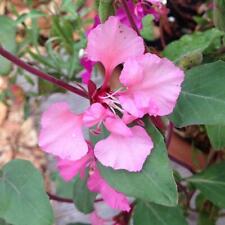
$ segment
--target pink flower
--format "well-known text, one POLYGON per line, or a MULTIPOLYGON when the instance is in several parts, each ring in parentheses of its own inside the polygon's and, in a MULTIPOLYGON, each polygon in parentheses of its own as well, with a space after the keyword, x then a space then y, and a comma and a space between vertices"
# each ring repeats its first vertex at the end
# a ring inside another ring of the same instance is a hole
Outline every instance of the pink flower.
MULTIPOLYGON (((161 0, 145 0, 147 1, 142 0, 138 0, 135 4, 132 0, 128 0, 127 3, 130 11, 132 15, 134 21, 138 29, 142 29, 142 19, 147 15, 152 15, 156 21, 158 21, 162 15, 166 15, 168 12, 168 10, 161 0)), ((130 26, 130 23, 127 15, 125 11, 123 6, 121 5, 116 11, 116 15, 122 23, 128 26, 130 26)))
MULTIPOLYGON (((184 73, 170 61, 148 53, 143 56, 143 42, 132 29, 128 28, 123 25, 114 17, 110 17, 105 23, 98 26, 91 31, 88 37, 88 43, 87 52, 90 59, 102 62, 105 67, 105 74, 113 70, 115 66, 124 62, 123 69, 119 78, 124 90, 119 90, 114 93, 107 89, 96 91, 95 98, 96 103, 92 104, 82 115, 73 114, 66 103, 58 103, 49 108, 44 114, 41 122, 42 128, 40 134, 39 144, 44 150, 65 160, 75 161, 80 159, 86 155, 88 150, 87 144, 83 137, 82 130, 83 127, 91 128, 96 125, 98 130, 102 122, 109 132, 108 137, 98 142, 94 147, 94 155, 103 165, 111 167, 115 169, 125 169, 132 172, 140 171, 153 146, 152 140, 143 128, 139 126, 128 127, 127 124, 147 114, 151 116, 164 116, 170 114, 173 110, 180 92, 182 82, 184 77, 184 73), (122 115, 122 120, 116 113, 117 109, 122 115), (105 39, 105 31, 110 31, 105 39), (99 41, 104 44, 99 46, 99 41)), ((108 79, 106 74, 105 81, 108 79)))
POLYGON ((126 87, 126 91, 125 91, 119 95, 119 99, 122 106, 125 110, 134 116, 141 118, 145 114, 156 116, 164 116, 169 114, 173 111, 181 89, 181 84, 184 78, 184 74, 182 70, 175 66, 172 62, 165 58, 162 59, 155 55, 148 53, 144 55, 135 59, 130 59, 125 62, 124 67, 121 73, 120 78, 121 83, 126 87))
POLYGON ((140 122, 142 117, 146 114, 153 116, 164 116, 169 114, 173 111, 181 89, 181 84, 184 78, 184 72, 168 60, 149 53, 144 54, 144 46, 142 38, 137 35, 132 29, 123 24, 115 17, 110 17, 106 22, 91 30, 88 36, 87 52, 87 70, 92 70, 90 63, 100 62, 104 66, 105 72, 105 79, 103 85, 98 90, 93 82, 89 82, 89 91, 91 106, 81 114, 77 115, 71 111, 67 103, 63 102, 54 104, 47 109, 44 113, 41 120, 41 129, 39 139, 39 145, 45 151, 59 157, 58 166, 61 176, 68 181, 79 173, 84 174, 84 170, 88 167, 90 170, 94 169, 88 180, 88 186, 91 191, 100 193, 107 204, 113 208, 128 211, 130 210, 129 202, 123 194, 118 192, 108 185, 100 175, 96 167, 96 160, 100 161, 103 165, 112 167, 114 169, 123 169, 133 172, 141 171, 142 168, 153 147, 153 143, 150 137, 140 122), (89 128, 97 130, 96 135, 100 130, 102 124, 108 131, 108 136, 98 142, 90 149, 91 144, 86 141, 82 132, 83 128, 89 128), (120 64, 124 64, 119 79, 122 87, 114 92, 109 88, 109 79, 113 71, 120 64))
POLYGON ((41 128, 39 138, 39 146, 45 151, 66 160, 72 160, 72 161, 80 159, 87 154, 88 150, 88 146, 83 136, 82 129, 82 115, 77 115, 71 112, 67 103, 62 102, 60 103, 56 103, 50 106, 47 111, 44 112, 41 119, 41 128))
POLYGON ((121 193, 118 192, 108 185, 105 180, 101 177, 99 172, 98 171, 96 167, 94 171, 90 176, 88 180, 88 184, 87 184, 90 191, 100 193, 102 197, 107 204, 114 209, 117 209, 125 211, 129 211, 130 209, 129 203, 127 198, 121 193))

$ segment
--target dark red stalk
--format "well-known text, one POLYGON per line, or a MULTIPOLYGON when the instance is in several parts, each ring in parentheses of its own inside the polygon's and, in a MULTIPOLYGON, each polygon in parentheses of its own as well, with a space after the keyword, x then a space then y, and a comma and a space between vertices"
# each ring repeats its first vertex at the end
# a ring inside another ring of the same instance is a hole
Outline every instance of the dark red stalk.
POLYGON ((167 134, 166 143, 167 149, 169 147, 172 137, 173 130, 174 126, 172 122, 170 120, 167 130, 167 134))
POLYGON ((54 195, 48 192, 47 193, 48 195, 50 200, 52 200, 60 202, 69 203, 73 203, 73 200, 72 199, 64 198, 54 195))
POLYGON ((0 46, 0 55, 12 62, 14 64, 25 70, 30 73, 39 77, 40 78, 49 82, 64 89, 74 93, 88 99, 88 95, 84 91, 69 84, 61 80, 56 78, 37 69, 24 62, 24 61, 15 56, 0 46))

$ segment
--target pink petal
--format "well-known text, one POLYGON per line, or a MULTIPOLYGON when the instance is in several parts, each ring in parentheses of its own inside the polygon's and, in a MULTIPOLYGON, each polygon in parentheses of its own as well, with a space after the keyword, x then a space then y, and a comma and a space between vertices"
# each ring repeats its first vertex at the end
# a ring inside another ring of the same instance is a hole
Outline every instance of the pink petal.
POLYGON ((114 209, 124 210, 125 211, 129 211, 130 209, 129 203, 128 200, 125 195, 122 194, 113 189, 112 187, 108 185, 106 181, 102 178, 97 169, 95 169, 93 174, 91 175, 90 176, 88 180, 88 184, 87 184, 90 191, 100 193, 102 197, 107 204, 114 209))
POLYGON ((109 17, 109 19, 103 24, 98 25, 97 27, 90 32, 88 36, 87 53, 89 59, 96 62, 98 61, 102 63, 104 66, 107 74, 111 73, 114 68, 118 65, 126 61, 128 58, 144 54, 144 46, 143 39, 137 35, 135 31, 123 24, 118 21, 120 20, 116 17, 109 17))
POLYGON ((103 107, 100 103, 94 103, 84 112, 83 117, 83 122, 85 126, 90 127, 91 127, 103 121, 105 117, 107 114, 107 109, 103 107))
POLYGON ((139 126, 135 126, 130 128, 133 134, 132 136, 125 137, 122 135, 111 133, 106 139, 99 141, 96 145, 94 149, 94 153, 97 158, 103 165, 112 167, 114 169, 124 169, 132 172, 136 172, 141 170, 145 161, 147 157, 150 153, 153 146, 152 140, 143 128, 139 126))
POLYGON ((140 66, 139 70, 135 69, 136 75, 129 63, 133 62, 129 60, 124 64, 124 68, 121 73, 120 80, 123 85, 127 87, 127 91, 122 93, 119 99, 124 109, 130 113, 135 116, 140 117, 147 113, 150 115, 158 116, 164 116, 170 114, 173 110, 181 90, 181 84, 184 78, 184 72, 170 61, 165 58, 160 58, 153 54, 148 53, 140 57, 136 58, 137 62, 140 66), (137 78, 137 82, 133 83, 134 78, 135 76, 139 77, 141 73, 142 79, 137 78))
POLYGON ((86 142, 83 136, 82 129, 82 117, 71 112, 67 103, 61 102, 62 103, 57 103, 50 106, 43 114, 41 120, 41 128, 39 138, 39 146, 46 152, 50 153, 63 159, 70 160, 76 160, 80 159, 85 155, 86 155, 88 151, 88 147, 86 142))
POLYGON ((85 156, 78 160, 74 161, 58 159, 57 166, 58 169, 60 174, 65 181, 69 181, 71 180, 79 173, 80 173, 82 178, 85 173, 85 169, 88 163, 92 158, 93 157, 93 153, 94 152, 90 151, 85 156))
POLYGON ((143 70, 142 66, 139 62, 138 60, 134 59, 129 59, 124 65, 123 72, 120 77, 120 82, 125 86, 130 86, 134 85, 138 82, 142 81, 144 75, 143 74, 143 70), (128 73, 129 77, 128 78, 124 75, 127 75, 128 73), (137 75, 138 73, 138 77, 137 75))
POLYGON ((108 130, 113 133, 116 134, 124 136, 132 136, 132 133, 129 127, 127 127, 125 123, 118 117, 114 116, 115 117, 107 117, 104 122, 104 124, 107 129, 108 130))
POLYGON ((80 63, 84 68, 85 71, 81 74, 82 82, 82 83, 87 84, 88 84, 88 83, 91 78, 92 71, 94 66, 94 63, 89 60, 84 56, 84 58, 83 56, 80 60, 80 63))
POLYGON ((103 219, 99 216, 98 215, 96 212, 93 212, 90 216, 91 224, 94 225, 105 225, 105 220, 103 219))

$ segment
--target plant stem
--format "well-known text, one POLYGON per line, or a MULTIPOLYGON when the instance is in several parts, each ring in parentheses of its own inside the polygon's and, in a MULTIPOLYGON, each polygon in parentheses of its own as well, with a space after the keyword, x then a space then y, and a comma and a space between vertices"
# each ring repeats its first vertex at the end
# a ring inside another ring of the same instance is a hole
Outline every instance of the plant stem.
POLYGON ((48 192, 47 193, 48 195, 50 200, 52 200, 60 202, 69 203, 73 203, 73 200, 72 199, 64 198, 54 195, 48 192))
POLYGON ((167 132, 166 143, 167 149, 169 147, 172 137, 173 130, 174 126, 172 122, 170 121, 169 120, 169 124, 167 128, 167 132))
MULTIPOLYGON (((48 192, 47 193, 47 194, 50 200, 53 200, 58 202, 67 203, 74 203, 73 199, 65 198, 52 194, 48 192)), ((98 198, 100 199, 96 199, 94 202, 96 203, 104 201, 102 198, 98 198)))
POLYGON ((56 78, 37 69, 26 63, 22 60, 12 54, 6 50, 0 45, 0 55, 12 62, 14 64, 20 67, 30 73, 37 76, 42 79, 47 81, 64 89, 74 93, 88 99, 88 95, 84 91, 69 84, 61 80, 56 78))

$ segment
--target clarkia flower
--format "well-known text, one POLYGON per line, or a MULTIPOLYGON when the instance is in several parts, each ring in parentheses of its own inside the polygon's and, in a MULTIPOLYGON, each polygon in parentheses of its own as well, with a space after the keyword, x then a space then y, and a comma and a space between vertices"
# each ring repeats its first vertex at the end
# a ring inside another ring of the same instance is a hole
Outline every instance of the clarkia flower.
POLYGON ((65 180, 70 180, 79 173, 82 175, 85 169, 90 169, 90 174, 88 182, 88 186, 91 191, 99 192, 103 198, 111 207, 129 211, 129 205, 127 199, 120 193, 110 187, 101 176, 95 165, 97 160, 106 166, 112 167, 114 169, 123 169, 132 172, 136 172, 141 171, 147 158, 151 152, 153 145, 151 138, 141 124, 137 122, 146 114, 153 116, 164 116, 170 114, 173 110, 179 95, 184 75, 183 71, 177 67, 170 61, 149 53, 144 54, 144 42, 133 29, 121 23, 117 17, 110 17, 105 23, 97 26, 89 32, 86 53, 87 60, 91 63, 101 63, 104 68, 104 80, 102 86, 98 89, 91 91, 90 98, 91 105, 82 114, 76 114, 71 111, 67 103, 63 102, 54 104, 42 115, 39 142, 40 147, 45 151, 58 157, 58 167, 65 180), (108 136, 97 142, 94 146, 85 139, 83 133, 84 128, 96 131, 97 135, 103 125, 108 132, 108 136), (113 72, 119 65, 122 69, 118 81, 120 88, 117 90, 110 90, 110 80, 113 76, 113 72))

